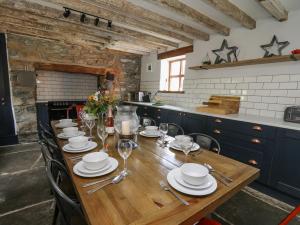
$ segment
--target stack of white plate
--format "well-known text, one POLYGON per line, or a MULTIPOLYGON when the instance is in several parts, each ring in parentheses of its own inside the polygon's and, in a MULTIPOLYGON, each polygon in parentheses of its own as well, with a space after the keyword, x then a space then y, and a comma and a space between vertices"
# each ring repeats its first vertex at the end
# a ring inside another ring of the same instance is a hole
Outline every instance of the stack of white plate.
POLYGON ((207 168, 200 164, 191 163, 187 163, 179 168, 174 169, 168 173, 167 178, 169 184, 175 189, 185 194, 197 196, 203 196, 208 195, 214 192, 217 188, 217 182, 214 177, 210 175, 207 168))
MULTIPOLYGON (((182 147, 181 147, 179 142, 176 140, 174 140, 169 143, 169 147, 175 150, 182 151, 182 147)), ((195 151, 199 150, 200 146, 196 143, 194 141, 191 151, 195 151)))
POLYGON ((97 143, 92 141, 89 141, 89 138, 84 136, 76 136, 78 137, 73 137, 68 139, 69 141, 69 143, 64 146, 63 147, 63 151, 71 153, 77 153, 89 151, 97 147, 97 143))
POLYGON ((60 122, 54 126, 56 127, 59 128, 64 128, 77 126, 78 124, 72 121, 72 119, 62 119, 58 121, 60 122))
POLYGON ((118 166, 118 162, 117 160, 113 158, 108 156, 109 155, 103 152, 93 152, 83 156, 82 161, 78 162, 73 168, 73 172, 77 175, 83 177, 96 177, 105 175, 114 171, 118 166))
POLYGON ((79 131, 77 127, 66 127, 68 128, 63 128, 63 132, 58 134, 57 137, 63 139, 68 139, 72 137, 82 136, 85 135, 85 132, 81 131, 79 131))
POLYGON ((160 135, 160 133, 157 126, 146 126, 144 131, 141 131, 140 134, 141 136, 148 137, 159 137, 160 135))

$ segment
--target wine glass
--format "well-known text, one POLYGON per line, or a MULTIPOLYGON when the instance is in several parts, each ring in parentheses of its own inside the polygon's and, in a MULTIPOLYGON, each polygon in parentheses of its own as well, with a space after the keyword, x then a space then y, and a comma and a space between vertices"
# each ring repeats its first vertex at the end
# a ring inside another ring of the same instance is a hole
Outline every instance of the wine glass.
POLYGON ((185 156, 185 163, 187 162, 187 158, 189 153, 192 149, 194 145, 193 138, 189 136, 184 136, 187 138, 184 140, 179 144, 182 151, 184 152, 185 156))
POLYGON ((81 110, 80 110, 78 114, 79 114, 79 119, 80 117, 81 125, 80 127, 83 131, 85 128, 85 120, 84 122, 86 114, 86 113, 83 109, 81 110))
POLYGON ((168 124, 166 123, 160 123, 159 128, 159 130, 162 136, 162 142, 161 146, 163 146, 165 142, 165 137, 168 132, 168 124))
POLYGON ((118 151, 120 155, 124 160, 124 170, 120 173, 124 176, 126 176, 128 175, 127 164, 127 160, 130 155, 131 155, 132 149, 132 144, 130 139, 119 139, 118 144, 118 151))
POLYGON ((100 122, 97 126, 97 132, 98 136, 101 140, 103 144, 103 151, 105 152, 109 151, 108 150, 105 143, 107 136, 108 138, 108 133, 105 126, 103 125, 105 124, 100 124, 100 122))
POLYGON ((92 130, 95 125, 95 118, 89 117, 90 116, 86 117, 85 118, 85 123, 88 128, 89 128, 90 132, 90 138, 93 138, 92 134, 92 130))

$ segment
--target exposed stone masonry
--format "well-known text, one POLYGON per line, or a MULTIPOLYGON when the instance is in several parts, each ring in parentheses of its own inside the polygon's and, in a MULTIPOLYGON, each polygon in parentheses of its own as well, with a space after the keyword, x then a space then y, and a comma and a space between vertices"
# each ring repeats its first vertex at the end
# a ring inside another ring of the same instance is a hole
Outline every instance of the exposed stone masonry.
POLYGON ((124 92, 135 91, 139 91, 140 79, 140 74, 141 56, 107 49, 103 50, 91 50, 82 46, 68 44, 51 40, 28 36, 13 34, 7 34, 7 38, 8 54, 10 70, 10 76, 12 91, 12 96, 17 126, 18 134, 20 142, 29 142, 37 139, 36 131, 37 133, 36 109, 35 105, 36 101, 36 87, 22 86, 17 80, 17 73, 25 73, 25 70, 34 71, 34 63, 39 62, 91 66, 110 68, 117 72, 119 76, 120 84, 124 92))

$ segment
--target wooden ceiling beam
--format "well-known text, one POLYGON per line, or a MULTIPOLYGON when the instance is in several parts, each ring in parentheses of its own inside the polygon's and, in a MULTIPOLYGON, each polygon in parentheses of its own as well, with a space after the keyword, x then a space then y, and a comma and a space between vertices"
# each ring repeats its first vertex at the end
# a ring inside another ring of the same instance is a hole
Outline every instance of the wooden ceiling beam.
POLYGON ((157 55, 157 59, 160 60, 164 59, 178 56, 193 52, 193 45, 189 45, 191 46, 188 46, 180 48, 165 52, 161 53, 157 55))
POLYGON ((256 27, 256 21, 251 17, 234 4, 232 3, 228 0, 205 0, 206 2, 212 6, 226 15, 232 18, 238 22, 245 27, 249 29, 255 29, 256 27))
POLYGON ((159 26, 163 29, 168 29, 169 26, 171 31, 172 30, 178 31, 187 35, 194 38, 202 40, 208 40, 210 35, 200 30, 184 24, 178 22, 169 18, 162 16, 159 14, 143 8, 139 6, 135 5, 127 0, 82 0, 85 2, 95 2, 97 6, 112 10, 116 13, 118 13, 122 15, 129 16, 134 19, 138 21, 150 24, 153 26, 159 26), (130 12, 130 15, 127 13, 130 12))
POLYGON ((24 12, 28 12, 27 17, 37 21, 43 20, 48 24, 61 25, 67 27, 71 27, 75 29, 82 28, 80 29, 85 29, 85 33, 92 34, 115 40, 122 40, 127 41, 131 43, 135 43, 148 46, 154 49, 164 49, 167 47, 178 47, 178 43, 167 40, 150 35, 140 32, 128 29, 119 26, 113 25, 112 29, 107 29, 107 24, 101 21, 96 29, 92 21, 83 24, 79 22, 80 14, 71 14, 69 18, 64 18, 62 14, 63 13, 63 9, 60 10, 44 6, 34 3, 26 1, 20 1, 17 3, 13 1, 9 0, 0 0, 1 6, 14 11, 18 11, 18 15, 24 12), (37 16, 33 18, 33 16, 37 16))
POLYGON ((163 7, 169 10, 185 17, 193 20, 198 23, 200 23, 204 25, 210 29, 215 31, 226 36, 230 35, 230 28, 227 27, 196 10, 181 2, 177 0, 147 0, 147 1, 155 4, 161 7, 163 7))
POLYGON ((275 18, 280 22, 285 21, 288 19, 288 12, 285 8, 280 1, 276 0, 258 0, 258 1, 265 9, 268 12, 275 18))
MULTIPOLYGON (((135 7, 132 3, 129 8, 124 2, 125 1, 120 0, 120 3, 124 3, 124 7, 120 8, 113 5, 113 3, 117 3, 119 1, 102 1, 70 0, 47 0, 53 3, 71 8, 75 6, 77 9, 112 20, 114 24, 121 25, 131 30, 139 29, 141 32, 148 33, 154 36, 165 37, 164 39, 169 39, 170 37, 177 40, 188 43, 193 43, 194 36, 187 32, 192 28, 169 19, 158 15, 155 21, 143 16, 139 17, 135 11, 135 7), (168 24, 165 22, 169 22, 168 24)), ((198 32, 198 39, 207 40, 209 39, 209 35, 205 33, 202 34, 198 32)), ((142 15, 148 14, 143 8, 142 11, 145 13, 142 15)))

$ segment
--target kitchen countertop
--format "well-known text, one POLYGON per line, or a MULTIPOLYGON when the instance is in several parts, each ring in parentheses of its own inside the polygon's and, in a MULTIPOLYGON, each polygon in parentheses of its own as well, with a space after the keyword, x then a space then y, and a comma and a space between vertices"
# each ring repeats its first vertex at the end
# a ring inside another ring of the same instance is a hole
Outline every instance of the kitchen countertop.
POLYGON ((273 118, 269 117, 265 117, 252 115, 240 114, 234 114, 224 115, 199 112, 194 108, 182 108, 177 106, 167 105, 159 106, 151 105, 154 103, 142 102, 125 101, 125 103, 129 103, 138 105, 149 106, 159 108, 172 110, 196 114, 209 116, 221 118, 234 120, 246 122, 254 123, 271 126, 276 127, 286 128, 288 129, 299 130, 300 132, 300 124, 288 122, 286 122, 282 119, 273 118))

